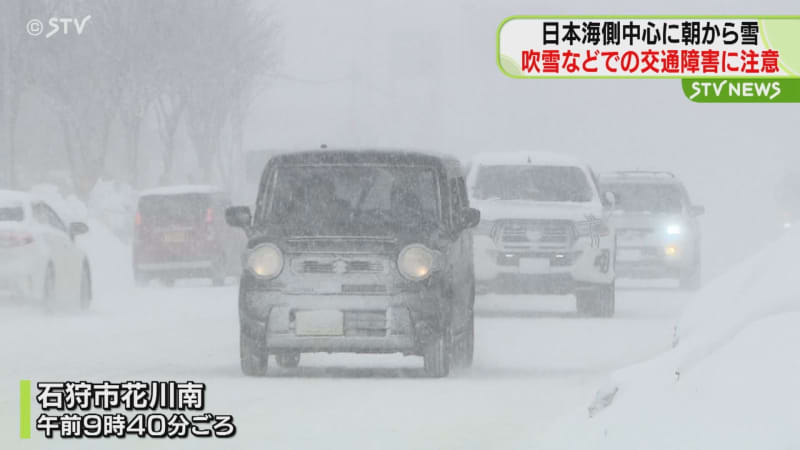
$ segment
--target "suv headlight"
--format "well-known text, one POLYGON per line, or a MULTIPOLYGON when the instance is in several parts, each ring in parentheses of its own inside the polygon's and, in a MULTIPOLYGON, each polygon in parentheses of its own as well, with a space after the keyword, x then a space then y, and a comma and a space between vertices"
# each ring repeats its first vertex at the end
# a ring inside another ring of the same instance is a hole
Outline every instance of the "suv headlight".
POLYGON ((678 235, 682 234, 682 227, 678 224, 671 224, 666 227, 666 233, 669 235, 678 235))
POLYGON ((576 222, 573 224, 576 237, 601 236, 607 236, 610 232, 608 225, 603 221, 599 219, 593 219, 589 220, 576 222))
POLYGON ((436 254, 421 244, 411 244, 402 249, 398 257, 397 264, 399 272, 406 278, 413 281, 418 281, 423 280, 429 277, 434 267, 436 254))
POLYGON ((267 243, 268 244, 262 244, 254 248, 249 254, 247 260, 247 267, 252 273, 261 278, 270 279, 277 277, 281 273, 284 262, 281 250, 275 245, 267 243))

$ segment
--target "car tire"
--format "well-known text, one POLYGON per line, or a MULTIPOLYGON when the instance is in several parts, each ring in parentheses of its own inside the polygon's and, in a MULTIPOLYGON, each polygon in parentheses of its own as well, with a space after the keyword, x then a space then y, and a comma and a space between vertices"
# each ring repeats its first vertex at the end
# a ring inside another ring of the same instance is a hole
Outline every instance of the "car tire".
POLYGON ((579 290, 575 293, 577 310, 579 315, 593 317, 612 317, 615 312, 615 282, 608 285, 601 285, 586 289, 579 290))
POLYGON ((219 258, 219 260, 215 261, 212 269, 211 270, 211 277, 212 285, 216 287, 224 286, 227 276, 227 264, 224 256, 219 258))
POLYGON ((470 310, 467 327, 463 341, 463 352, 460 356, 459 367, 464 368, 469 368, 472 366, 474 357, 474 312, 470 310))
POLYGON ((244 375, 255 377, 262 377, 266 376, 268 367, 268 355, 264 347, 240 331, 240 358, 241 370, 244 375))
POLYGON ((82 267, 82 271, 80 289, 79 296, 79 305, 81 310, 84 311, 88 310, 91 304, 92 300, 92 293, 91 274, 88 266, 84 263, 82 267))
POLYGON ((56 275, 52 264, 48 264, 45 273, 42 289, 41 303, 43 308, 46 313, 50 313, 54 310, 55 296, 56 275))
POLYGON ((467 317, 465 326, 457 347, 454 351, 455 356, 454 359, 455 366, 459 368, 468 368, 472 366, 474 354, 474 326, 475 322, 474 315, 474 293, 473 293, 470 300, 470 306, 467 312, 467 317))
POLYGON ((298 367, 300 362, 301 356, 301 352, 285 352, 276 354, 276 361, 279 366, 283 368, 288 368, 292 369, 298 367))
POLYGON ((449 375, 451 358, 452 358, 451 349, 451 334, 448 327, 445 331, 428 343, 424 351, 423 357, 424 361, 424 370, 426 375, 437 378, 445 377, 449 375))

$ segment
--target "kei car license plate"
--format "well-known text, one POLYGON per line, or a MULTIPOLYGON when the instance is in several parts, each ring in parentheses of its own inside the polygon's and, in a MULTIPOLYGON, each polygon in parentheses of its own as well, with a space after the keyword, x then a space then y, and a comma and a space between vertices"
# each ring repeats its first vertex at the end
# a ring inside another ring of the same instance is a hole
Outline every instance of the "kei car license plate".
POLYGON ((550 260, 547 258, 519 258, 519 267, 520 273, 532 274, 549 272, 550 266, 550 260))
POLYGON ((307 311, 295 311, 295 334, 299 336, 340 336, 344 334, 343 324, 344 324, 343 312, 338 310, 311 310, 307 311))
POLYGON ((617 260, 624 261, 635 261, 640 259, 642 255, 640 250, 636 249, 619 249, 616 256, 617 260))
POLYGON ((163 242, 170 243, 180 243, 186 241, 186 233, 183 231, 178 231, 174 232, 168 232, 164 234, 162 238, 163 242))

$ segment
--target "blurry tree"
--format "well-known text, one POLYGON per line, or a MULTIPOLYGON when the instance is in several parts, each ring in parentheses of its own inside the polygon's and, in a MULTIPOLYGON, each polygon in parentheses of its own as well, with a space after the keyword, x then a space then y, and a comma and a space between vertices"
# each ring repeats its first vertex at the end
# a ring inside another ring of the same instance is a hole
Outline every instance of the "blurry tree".
POLYGON ((82 33, 61 34, 50 39, 36 39, 37 84, 51 98, 53 111, 61 125, 64 149, 77 193, 85 197, 104 172, 110 131, 120 98, 120 82, 116 56, 107 41, 114 38, 113 22, 107 16, 114 14, 114 6, 118 3, 111 0, 100 0, 89 3, 78 1, 59 1, 51 0, 48 17, 82 18, 92 16, 82 33))
POLYGON ((267 14, 253 8, 251 0, 9 0, 0 18, 0 156, 10 163, 0 167, 0 178, 13 183, 13 133, 20 97, 29 79, 51 102, 39 108, 52 112, 61 126, 65 154, 77 194, 86 195, 105 172, 111 150, 110 137, 114 125, 119 122, 123 136, 122 155, 129 181, 134 187, 143 181, 139 146, 143 123, 153 114, 163 146, 161 157, 163 164, 162 183, 171 183, 177 131, 183 120, 206 182, 220 179, 227 184, 233 177, 232 154, 241 149, 243 126, 249 105, 266 72, 274 62, 275 32, 267 14), (82 19, 91 16, 80 34, 73 26, 70 33, 59 32, 50 37, 44 36, 51 30, 48 18, 82 19), (45 25, 42 36, 27 36, 25 25, 30 18, 41 19, 45 25), (233 145, 221 146, 223 131, 230 129, 233 145))
POLYGON ((21 0, 5 0, 3 10, 0 14, 0 162, 0 186, 6 185, 11 188, 17 188, 15 133, 19 109, 20 101, 25 89, 29 85, 31 72, 30 67, 31 56, 29 47, 33 38, 26 31, 27 21, 31 19, 30 8, 32 2, 21 0))
POLYGON ((206 182, 212 182, 217 175, 230 189, 233 179, 235 153, 241 152, 243 125, 248 108, 257 88, 265 80, 264 75, 275 65, 276 30, 267 13, 255 10, 247 0, 201 0, 193 2, 185 20, 193 25, 193 44, 196 53, 204 54, 204 58, 194 58, 190 63, 191 77, 187 77, 188 94, 186 98, 187 130, 206 182), (222 134, 227 124, 231 127, 232 145, 222 148, 222 134))
POLYGON ((141 180, 139 145, 142 124, 161 87, 157 74, 157 63, 164 52, 160 45, 162 41, 158 31, 162 2, 148 1, 125 1, 105 2, 97 4, 106 23, 104 28, 113 34, 104 38, 104 44, 111 59, 108 74, 115 78, 111 83, 117 85, 119 94, 117 107, 122 128, 128 181, 132 186, 137 187, 141 180))

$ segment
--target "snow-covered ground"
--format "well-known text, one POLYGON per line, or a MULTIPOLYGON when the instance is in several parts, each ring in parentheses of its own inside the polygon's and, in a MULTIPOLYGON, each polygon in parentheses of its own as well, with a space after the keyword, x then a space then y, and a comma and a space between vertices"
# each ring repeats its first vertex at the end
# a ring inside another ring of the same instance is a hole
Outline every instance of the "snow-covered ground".
POLYGON ((578 408, 549 430, 540 448, 592 448, 707 449, 711 448, 742 449, 762 448, 779 449, 800 448, 800 437, 796 431, 800 420, 800 360, 797 349, 800 338, 800 285, 797 281, 797 251, 800 247, 800 230, 793 229, 751 259, 737 266, 711 283, 690 301, 678 322, 674 348, 650 360, 614 373, 602 384, 593 406, 599 408, 590 419, 585 408, 578 408))
POLYGON ((121 446, 144 447, 206 444, 211 448, 251 448, 256 444, 273 448, 518 448, 521 441, 534 446, 553 426, 587 404, 610 372, 671 348, 674 322, 689 296, 673 289, 621 289, 618 295, 618 316, 613 319, 591 319, 575 317, 572 297, 488 296, 479 298, 476 328, 476 357, 473 369, 445 379, 422 378, 421 360, 415 357, 359 355, 304 355, 299 371, 271 368, 273 377, 263 379, 243 378, 238 368, 238 330, 235 283, 217 289, 201 281, 180 283, 173 289, 159 287, 133 288, 129 265, 129 251, 97 222, 83 243, 92 259, 96 278, 96 300, 89 314, 64 313, 46 317, 33 307, 0 304, 0 423, 0 448, 35 448, 53 445, 34 430, 31 441, 18 440, 18 380, 43 381, 66 380, 193 380, 207 383, 207 411, 233 414, 239 431, 232 441, 170 441, 127 439, 123 441, 62 441, 57 444, 74 448, 121 446))

